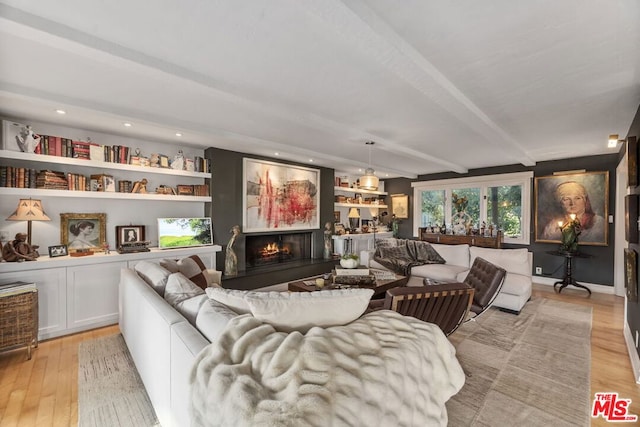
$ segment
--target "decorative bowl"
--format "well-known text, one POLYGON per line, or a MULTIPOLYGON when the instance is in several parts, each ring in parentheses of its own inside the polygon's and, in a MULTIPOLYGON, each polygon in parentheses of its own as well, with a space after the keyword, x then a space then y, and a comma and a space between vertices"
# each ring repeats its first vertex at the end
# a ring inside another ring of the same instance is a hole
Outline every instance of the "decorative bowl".
POLYGON ((340 260, 340 264, 343 268, 352 269, 358 267, 359 263, 359 259, 349 258, 341 258, 340 260))

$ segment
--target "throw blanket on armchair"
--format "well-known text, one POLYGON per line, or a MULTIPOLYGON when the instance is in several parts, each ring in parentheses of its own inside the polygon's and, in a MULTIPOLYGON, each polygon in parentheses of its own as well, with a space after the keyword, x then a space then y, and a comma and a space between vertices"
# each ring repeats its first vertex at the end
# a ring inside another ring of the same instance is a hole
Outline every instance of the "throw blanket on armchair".
POLYGON ((233 318, 218 340, 208 346, 198 355, 191 374, 192 425, 205 426, 447 426, 447 416, 445 402, 462 388, 465 379, 463 371, 455 356, 455 349, 437 326, 387 310, 368 313, 347 325, 324 328, 314 327, 304 335, 296 331, 289 333, 279 332, 248 314, 233 318))
POLYGON ((405 276, 409 276, 411 272, 411 268, 414 266, 429 264, 443 264, 446 262, 428 242, 406 239, 397 239, 397 245, 389 247, 378 247, 374 256, 375 261, 379 263, 395 273, 405 276))

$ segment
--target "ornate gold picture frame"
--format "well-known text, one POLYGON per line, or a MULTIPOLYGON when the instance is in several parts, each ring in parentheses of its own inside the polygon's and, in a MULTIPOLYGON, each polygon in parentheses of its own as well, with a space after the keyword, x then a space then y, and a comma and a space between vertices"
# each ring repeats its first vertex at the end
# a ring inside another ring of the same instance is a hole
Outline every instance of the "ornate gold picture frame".
POLYGON ((103 251, 102 243, 106 241, 106 213, 60 213, 61 222, 60 227, 61 232, 60 243, 63 245, 67 245, 69 253, 73 253, 80 249, 87 249, 95 251, 103 251))
POLYGON ((609 175, 608 171, 597 171, 593 172, 582 172, 539 177, 535 177, 535 242, 561 243, 561 236, 559 223, 566 223, 570 220, 569 213, 575 213, 581 222, 581 233, 579 237, 579 245, 585 245, 604 246, 608 245, 608 229, 609 175))

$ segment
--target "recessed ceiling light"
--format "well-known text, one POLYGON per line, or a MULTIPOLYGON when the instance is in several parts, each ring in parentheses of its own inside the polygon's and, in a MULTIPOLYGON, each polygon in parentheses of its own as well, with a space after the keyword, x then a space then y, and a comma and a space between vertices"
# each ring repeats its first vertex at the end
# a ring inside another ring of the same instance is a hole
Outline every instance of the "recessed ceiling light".
POLYGON ((309 162, 313 162, 313 159, 309 159, 309 162))
POLYGON ((61 109, 57 109, 56 111, 55 109, 56 113, 57 113, 61 115, 67 114, 66 113, 66 111, 61 109))
POLYGON ((126 127, 131 127, 132 125, 131 123, 127 122, 126 122, 122 124, 126 127))
POLYGON ((182 137, 184 135, 182 133, 178 132, 177 131, 175 135, 178 137, 182 137))
POLYGON ((275 156, 279 156, 281 154, 279 152, 275 152, 274 154, 275 156))

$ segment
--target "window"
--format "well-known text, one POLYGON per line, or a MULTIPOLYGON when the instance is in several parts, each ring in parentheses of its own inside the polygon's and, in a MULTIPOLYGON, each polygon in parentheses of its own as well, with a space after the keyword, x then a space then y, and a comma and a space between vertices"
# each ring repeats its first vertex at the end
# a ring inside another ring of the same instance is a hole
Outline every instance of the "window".
POLYGON ((465 201, 465 211, 472 222, 474 228, 481 228, 483 223, 488 227, 492 225, 503 231, 504 241, 508 243, 528 245, 530 241, 529 234, 531 211, 531 188, 532 172, 519 173, 419 182, 413 183, 415 203, 414 222, 414 235, 418 236, 418 227, 432 226, 445 224, 447 229, 451 229, 451 223, 458 210, 454 200, 465 201))

